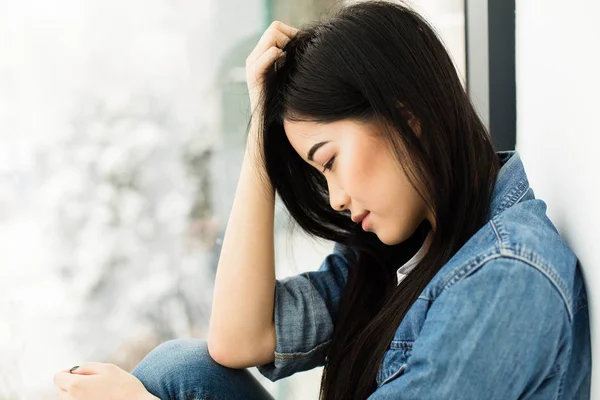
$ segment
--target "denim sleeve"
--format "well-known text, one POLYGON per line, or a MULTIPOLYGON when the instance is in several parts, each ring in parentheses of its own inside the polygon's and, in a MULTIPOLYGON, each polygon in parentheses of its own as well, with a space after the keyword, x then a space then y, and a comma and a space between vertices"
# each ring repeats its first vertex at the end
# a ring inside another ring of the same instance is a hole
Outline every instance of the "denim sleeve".
POLYGON ((553 274, 547 275, 535 267, 515 259, 499 258, 487 262, 473 273, 463 278, 456 276, 445 284, 446 287, 432 303, 419 336, 413 343, 411 354, 397 375, 377 389, 367 400, 422 399, 468 400, 489 397, 496 399, 539 398, 555 398, 558 389, 559 373, 564 370, 569 349, 569 311, 558 287, 553 284, 553 274))
POLYGON ((257 367, 259 372, 272 381, 287 377, 297 372, 307 370, 324 365, 326 352, 332 336, 336 316, 342 292, 347 280, 349 258, 356 255, 348 248, 336 243, 332 254, 328 255, 317 270, 289 277, 276 281, 274 309, 274 317, 276 332, 276 345, 274 362, 257 367))

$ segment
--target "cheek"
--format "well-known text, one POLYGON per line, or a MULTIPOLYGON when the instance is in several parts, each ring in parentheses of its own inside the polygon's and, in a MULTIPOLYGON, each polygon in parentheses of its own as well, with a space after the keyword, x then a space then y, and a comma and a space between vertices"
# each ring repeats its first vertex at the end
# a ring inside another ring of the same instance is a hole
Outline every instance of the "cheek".
POLYGON ((374 145, 371 141, 361 141, 355 143, 345 152, 348 156, 340 160, 338 179, 347 192, 354 200, 358 200, 364 207, 374 206, 383 199, 376 200, 390 190, 389 182, 393 182, 396 171, 382 151, 379 147, 374 145))

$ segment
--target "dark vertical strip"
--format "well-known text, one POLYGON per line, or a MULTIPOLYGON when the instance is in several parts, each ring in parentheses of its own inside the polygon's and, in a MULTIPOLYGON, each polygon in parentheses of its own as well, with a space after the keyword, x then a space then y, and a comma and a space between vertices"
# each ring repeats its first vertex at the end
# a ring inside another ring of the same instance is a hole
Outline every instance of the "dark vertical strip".
POLYGON ((489 60, 490 92, 490 130, 497 150, 514 150, 516 143, 516 84, 515 61, 515 0, 488 0, 489 60))

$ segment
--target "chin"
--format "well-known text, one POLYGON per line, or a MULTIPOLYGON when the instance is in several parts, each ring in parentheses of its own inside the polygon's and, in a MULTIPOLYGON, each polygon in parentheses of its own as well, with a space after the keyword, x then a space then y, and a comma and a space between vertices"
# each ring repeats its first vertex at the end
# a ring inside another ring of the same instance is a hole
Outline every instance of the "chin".
POLYGON ((416 229, 416 228, 410 232, 401 231, 399 232, 374 232, 382 243, 390 246, 395 245, 401 243, 410 238, 416 229))
POLYGON ((402 242, 404 239, 399 238, 396 236, 392 235, 388 235, 376 233, 380 241, 386 245, 392 246, 402 242))

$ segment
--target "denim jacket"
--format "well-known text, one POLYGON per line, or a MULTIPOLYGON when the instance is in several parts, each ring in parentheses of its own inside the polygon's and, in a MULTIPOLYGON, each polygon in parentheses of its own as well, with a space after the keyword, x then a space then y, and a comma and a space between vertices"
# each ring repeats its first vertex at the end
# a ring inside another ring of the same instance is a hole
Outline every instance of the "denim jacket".
MULTIPOLYGON (((502 164, 493 195, 488 220, 438 272, 425 288, 401 322, 381 362, 376 378, 377 388, 367 400, 402 399, 556 399, 590 399, 591 349, 586 290, 577 259, 546 215, 546 203, 534 197, 518 152, 498 152, 502 164)), ((276 329, 275 361, 258 367, 260 373, 273 381, 322 365, 331 339, 340 298, 347 278, 348 250, 336 243, 333 251, 316 270, 276 281, 274 320, 276 329)))

